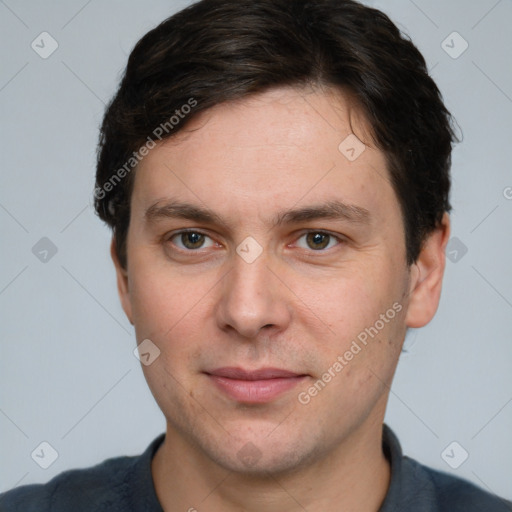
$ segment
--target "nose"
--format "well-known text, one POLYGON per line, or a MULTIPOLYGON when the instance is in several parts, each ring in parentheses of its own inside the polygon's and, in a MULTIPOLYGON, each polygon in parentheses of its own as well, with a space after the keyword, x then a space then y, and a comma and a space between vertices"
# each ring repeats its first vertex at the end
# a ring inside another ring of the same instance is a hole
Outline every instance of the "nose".
POLYGON ((290 322, 291 316, 291 304, 287 298, 289 291, 283 283, 276 275, 278 271, 276 267, 271 268, 264 252, 256 261, 248 263, 236 254, 234 258, 233 268, 225 275, 221 287, 221 294, 216 312, 218 326, 223 330, 233 329, 243 338, 254 339, 264 329, 278 332, 286 329, 290 322))

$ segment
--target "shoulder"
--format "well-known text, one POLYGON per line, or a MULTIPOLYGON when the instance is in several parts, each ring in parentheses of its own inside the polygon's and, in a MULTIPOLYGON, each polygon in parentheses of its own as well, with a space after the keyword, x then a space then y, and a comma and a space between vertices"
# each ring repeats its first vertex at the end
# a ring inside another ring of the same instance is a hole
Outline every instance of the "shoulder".
POLYGON ((418 497, 423 496, 433 505, 432 509, 441 512, 512 512, 512 503, 490 493, 468 481, 450 474, 427 467, 408 457, 403 457, 404 470, 415 477, 417 484, 414 494, 418 497))
POLYGON ((122 505, 131 490, 129 484, 133 470, 140 456, 110 458, 95 466, 89 468, 68 470, 56 476, 46 484, 33 484, 19 487, 0 495, 0 512, 6 512, 61 512, 89 510, 101 511, 106 510, 114 511, 123 510, 122 505))
POLYGON ((430 468, 409 457, 404 456, 398 439, 392 430, 384 423, 383 430, 383 450, 391 466, 391 479, 387 495, 379 512, 512 512, 512 503, 490 493, 466 480, 459 478, 448 473, 430 468))

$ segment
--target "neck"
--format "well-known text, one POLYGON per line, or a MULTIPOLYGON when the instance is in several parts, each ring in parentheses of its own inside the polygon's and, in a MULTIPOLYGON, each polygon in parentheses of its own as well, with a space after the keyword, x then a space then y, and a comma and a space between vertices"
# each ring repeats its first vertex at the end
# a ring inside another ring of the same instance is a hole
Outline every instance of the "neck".
POLYGON ((185 440, 172 428, 168 426, 165 440, 157 452, 152 463, 152 472, 157 496, 165 512, 186 511, 233 512, 243 510, 247 512, 275 512, 290 511, 327 512, 345 510, 361 512, 376 512, 384 500, 390 481, 390 466, 382 451, 382 418, 375 422, 360 426, 327 455, 286 474, 257 476, 235 473, 221 467, 185 440))

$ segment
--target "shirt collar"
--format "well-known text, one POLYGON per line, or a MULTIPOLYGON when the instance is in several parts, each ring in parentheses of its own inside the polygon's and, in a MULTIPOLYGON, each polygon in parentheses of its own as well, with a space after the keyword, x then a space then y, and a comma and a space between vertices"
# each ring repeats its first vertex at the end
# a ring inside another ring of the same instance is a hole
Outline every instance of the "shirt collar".
POLYGON ((384 423, 383 428, 383 451, 391 466, 391 478, 388 490, 379 512, 395 512, 403 510, 413 510, 417 512, 433 512, 437 511, 435 488, 432 481, 421 465, 404 456, 398 439, 392 430, 384 423))
MULTIPOLYGON (((403 456, 401 445, 391 428, 384 424, 382 443, 383 451, 391 467, 391 476, 388 490, 379 512, 396 512, 402 510, 409 510, 413 508, 416 512, 435 512, 436 508, 435 501, 435 490, 431 481, 425 473, 420 465, 409 463, 410 459, 403 456)), ((135 469, 135 477, 143 491, 137 496, 132 498, 144 506, 144 510, 155 512, 163 512, 157 497, 151 471, 151 462, 158 449, 163 442, 165 437, 164 432, 152 442, 141 456, 135 469)))

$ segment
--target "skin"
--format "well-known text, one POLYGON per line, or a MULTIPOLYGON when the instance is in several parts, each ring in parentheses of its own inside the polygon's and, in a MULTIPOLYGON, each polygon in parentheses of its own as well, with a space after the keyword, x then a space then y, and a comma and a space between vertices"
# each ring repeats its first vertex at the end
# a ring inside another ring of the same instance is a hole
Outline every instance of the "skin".
POLYGON ((152 364, 142 367, 148 384, 167 421, 166 438, 151 463, 157 497, 165 511, 296 511, 377 511, 389 487, 390 469, 381 447, 385 407, 407 327, 421 327, 430 321, 438 306, 445 263, 445 249, 449 234, 448 215, 426 241, 416 263, 407 267, 402 213, 388 176, 384 155, 372 144, 369 128, 350 96, 332 90, 279 88, 240 101, 214 107, 187 125, 186 130, 157 145, 138 166, 135 178, 127 243, 127 269, 121 268, 112 243, 121 303, 136 332, 137 343, 148 338, 162 351, 152 364), (204 372, 227 365, 251 370, 274 366, 307 375, 299 385, 264 404, 240 403, 221 392, 204 372), (368 211, 366 221, 320 218, 273 225, 272 221, 279 211, 322 205, 335 199, 368 211), (394 303, 402 308, 306 405, 297 400, 349 349, 358 335, 377 321, 394 303), (150 207, 174 200, 209 209, 221 218, 214 223, 178 218, 145 215, 150 207), (352 132, 367 144, 363 153, 351 163, 337 147, 352 132), (247 236, 255 238, 263 252, 250 264, 235 251, 247 236), (176 232, 191 227, 206 237, 183 238, 176 232), (238 454, 251 449, 255 459, 250 463, 238 454), (312 238, 319 230, 334 236, 312 238))

